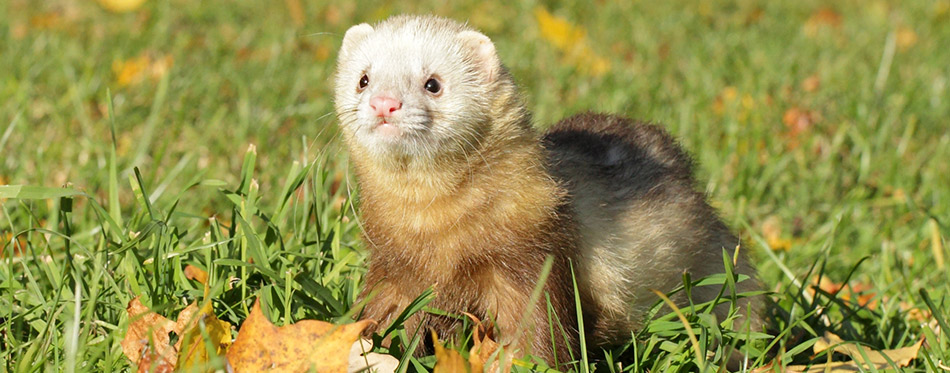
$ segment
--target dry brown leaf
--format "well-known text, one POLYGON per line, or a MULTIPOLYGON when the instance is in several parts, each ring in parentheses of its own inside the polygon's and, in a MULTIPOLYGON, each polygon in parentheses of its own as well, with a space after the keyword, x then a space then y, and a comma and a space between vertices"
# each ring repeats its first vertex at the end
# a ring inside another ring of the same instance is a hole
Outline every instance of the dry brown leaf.
POLYGON ((801 89, 805 92, 809 93, 814 92, 820 88, 820 78, 816 75, 811 75, 801 82, 801 89))
POLYGON ((444 348, 438 340, 434 331, 432 335, 436 348, 436 364, 434 372, 483 372, 487 364, 491 363, 488 370, 495 371, 511 372, 511 357, 496 356, 493 361, 492 355, 502 347, 490 337, 491 325, 484 324, 472 314, 463 313, 473 321, 473 345, 469 352, 469 356, 467 360, 457 351, 444 348), (504 358, 504 362, 497 360, 504 358))
MULTIPOLYGON (((846 342, 836 335, 826 331, 824 336, 815 343, 813 349, 816 354, 831 349, 836 352, 852 357, 852 361, 838 361, 806 365, 796 365, 783 367, 785 372, 806 372, 810 373, 825 372, 852 372, 869 370, 872 365, 876 369, 884 369, 893 367, 889 361, 893 362, 898 367, 906 367, 912 360, 916 359, 919 350, 924 340, 920 340, 912 346, 896 349, 890 349, 877 351, 854 343, 846 342)), ((771 364, 769 364, 770 370, 755 370, 758 372, 771 371, 771 364)))
POLYGON ((851 364, 857 369, 858 364, 871 364, 881 369, 891 366, 889 361, 893 361, 899 367, 904 367, 917 357, 918 352, 923 342, 923 338, 911 346, 895 349, 888 349, 877 351, 862 345, 846 342, 838 336, 830 332, 826 331, 823 337, 817 341, 813 347, 814 352, 817 354, 829 349, 846 355, 855 360, 851 364))
POLYGON ((201 323, 211 338, 218 354, 224 353, 231 341, 230 324, 219 320, 213 315, 210 302, 199 310, 194 302, 180 312, 176 323, 148 309, 136 297, 128 304, 127 311, 131 321, 126 336, 121 343, 124 354, 137 365, 139 372, 160 372, 177 370, 183 367, 202 367, 209 361, 210 357, 201 336, 201 328, 197 327, 201 323), (170 332, 182 337, 174 345, 170 345, 170 332), (180 356, 179 352, 184 341, 187 341, 185 354, 180 356))
POLYGON ((187 278, 198 282, 204 285, 208 285, 208 276, 207 272, 199 268, 192 265, 187 265, 184 269, 184 273, 187 278))
POLYGON ((810 37, 814 37, 818 35, 819 31, 825 28, 839 28, 842 22, 842 18, 840 14, 833 9, 825 7, 817 10, 813 12, 805 23, 803 27, 805 34, 810 37))
POLYGON ((347 372, 349 351, 364 329, 374 323, 370 319, 344 325, 337 325, 315 320, 303 320, 291 325, 277 327, 264 316, 260 308, 260 301, 256 300, 249 316, 242 325, 237 338, 227 353, 228 362, 235 372, 254 372, 266 370, 288 372, 305 372, 311 369, 321 372, 347 372))
POLYGON ((817 120, 817 114, 811 111, 796 107, 792 107, 785 112, 783 116, 783 122, 788 129, 790 136, 796 136, 809 129, 817 120))
POLYGON ((390 355, 371 352, 367 352, 372 349, 373 345, 371 340, 362 337, 351 346, 349 358, 348 373, 366 372, 379 373, 390 373, 395 372, 398 367, 399 363, 398 359, 390 355))
POLYGON ((124 354, 137 365, 139 372, 152 371, 160 371, 166 369, 173 369, 176 364, 178 350, 181 340, 175 345, 170 345, 169 333, 173 332, 180 335, 187 322, 197 310, 197 306, 193 303, 186 307, 180 314, 177 322, 173 322, 153 312, 141 303, 138 296, 127 305, 127 311, 131 321, 125 337, 121 343, 124 354))

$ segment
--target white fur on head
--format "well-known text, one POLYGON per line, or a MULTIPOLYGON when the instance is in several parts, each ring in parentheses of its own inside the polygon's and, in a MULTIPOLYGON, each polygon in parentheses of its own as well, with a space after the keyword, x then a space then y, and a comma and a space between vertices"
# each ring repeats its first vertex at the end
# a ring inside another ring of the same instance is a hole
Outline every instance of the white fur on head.
POLYGON ((374 31, 373 27, 366 23, 362 23, 349 28, 345 34, 339 54, 341 56, 347 55, 353 47, 374 31))
POLYGON ((351 27, 345 35, 338 58, 338 69, 335 78, 335 106, 350 148, 368 154, 379 164, 409 161, 425 163, 443 156, 460 156, 477 153, 476 148, 491 129, 493 104, 496 94, 496 84, 503 76, 503 69, 490 38, 453 20, 432 16, 396 16, 373 26, 363 24, 351 27), (375 96, 385 96, 399 101, 402 107, 386 120, 399 130, 398 136, 386 136, 376 130, 380 119, 371 108, 370 101, 375 96), (441 90, 437 95, 427 91, 425 86, 431 78, 440 83, 441 90), (364 76, 368 83, 361 85, 364 76))
POLYGON ((471 49, 474 53, 475 61, 487 84, 493 81, 498 77, 500 66, 500 62, 498 58, 492 41, 486 36, 476 31, 467 30, 459 33, 457 37, 460 42, 466 47, 471 49))

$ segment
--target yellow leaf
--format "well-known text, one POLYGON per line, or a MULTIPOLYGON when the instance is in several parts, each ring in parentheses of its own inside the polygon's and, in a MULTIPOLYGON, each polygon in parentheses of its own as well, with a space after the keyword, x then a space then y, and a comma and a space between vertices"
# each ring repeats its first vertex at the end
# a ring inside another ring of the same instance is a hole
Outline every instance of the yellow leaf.
POLYGON ((917 35, 913 29, 906 27, 902 26, 898 28, 896 34, 896 44, 898 48, 902 51, 906 51, 912 47, 917 43, 918 39, 917 35))
POLYGON ((439 341, 436 333, 432 331, 432 337, 434 342, 436 362, 433 373, 473 372, 478 372, 482 371, 481 369, 475 370, 467 360, 463 358, 459 352, 451 349, 446 349, 439 341))
POLYGON ((816 91, 820 86, 820 78, 816 75, 812 75, 808 77, 803 81, 802 80, 801 86, 802 90, 809 93, 816 91))
POLYGON ((146 0, 96 0, 100 5, 108 10, 116 13, 120 13, 132 11, 138 9, 146 0))
POLYGON ((140 83, 147 77, 153 80, 159 80, 168 72, 173 65, 174 60, 172 56, 165 56, 154 59, 147 54, 145 54, 126 60, 113 62, 112 67, 113 72, 116 76, 116 80, 119 86, 127 86, 140 83))
POLYGON ((816 342, 813 349, 816 354, 832 348, 834 351, 847 355, 853 359, 852 366, 856 367, 870 364, 882 369, 890 366, 889 361, 893 361, 899 367, 907 366, 912 360, 916 359, 918 351, 923 342, 923 338, 911 346, 897 349, 873 350, 865 346, 843 341, 840 337, 830 332, 826 331, 823 337, 816 342))
POLYGON ((791 240, 783 237, 780 218, 776 216, 769 216, 762 224, 762 231, 767 243, 772 250, 781 251, 788 251, 791 247, 791 240))
POLYGON ((578 44, 584 43, 586 32, 581 28, 575 26, 565 19, 552 15, 545 8, 538 7, 534 10, 541 34, 546 40, 562 51, 568 51, 578 44))
POLYGON ((535 7, 535 15, 541 36, 562 53, 566 62, 574 66, 580 71, 593 76, 598 76, 610 71, 610 61, 596 54, 589 45, 586 38, 586 31, 582 27, 576 26, 564 19, 553 15, 541 7, 535 7))
POLYGON ((63 16, 56 12, 45 12, 38 15, 32 16, 30 19, 30 26, 37 29, 51 29, 55 28, 63 22, 63 16))
POLYGON ((276 327, 262 314, 259 299, 254 305, 250 314, 242 325, 237 338, 227 353, 228 362, 235 372, 281 371, 286 372, 306 372, 312 370, 320 372, 347 372, 349 351, 364 329, 374 323, 370 319, 344 325, 337 325, 315 320, 303 320, 291 325, 276 327))
POLYGON ((141 56, 127 60, 113 62, 112 68, 114 73, 116 76, 117 83, 121 86, 127 86, 133 83, 140 81, 144 72, 149 64, 149 60, 147 56, 141 56))
POLYGON ((207 365, 213 356, 223 356, 232 342, 231 324, 220 320, 214 315, 211 303, 209 300, 192 319, 179 342, 179 346, 185 346, 179 351, 176 369, 180 371, 187 371, 206 370, 207 365), (207 347, 202 331, 208 335, 210 344, 214 349, 213 354, 207 347))

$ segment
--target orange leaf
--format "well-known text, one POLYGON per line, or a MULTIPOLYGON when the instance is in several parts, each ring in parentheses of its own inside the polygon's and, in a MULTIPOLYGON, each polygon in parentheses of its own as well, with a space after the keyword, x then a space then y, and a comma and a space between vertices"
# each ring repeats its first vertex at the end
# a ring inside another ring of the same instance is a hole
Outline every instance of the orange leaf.
POLYGON ((151 311, 140 302, 139 297, 135 297, 127 306, 127 311, 131 321, 125 337, 121 343, 123 352, 133 363, 138 365, 140 372, 149 371, 162 371, 166 369, 173 369, 177 360, 178 345, 170 345, 169 333, 173 332, 180 335, 185 323, 197 309, 196 305, 192 304, 185 308, 180 314, 177 322, 173 322, 151 311))
POLYGON ((820 86, 820 78, 816 75, 811 75, 804 80, 801 84, 801 89, 806 92, 810 93, 816 91, 820 86))
MULTIPOLYGON (((474 321, 473 331, 473 345, 469 352, 469 356, 466 361, 458 351, 444 348, 433 331, 432 335, 436 350, 436 364, 434 372, 480 372, 485 370, 485 366, 489 361, 494 353, 502 348, 498 343, 491 339, 489 333, 485 332, 483 337, 481 330, 491 331, 490 325, 484 325, 478 318, 473 315, 468 313, 463 313, 474 321)), ((511 362, 510 357, 506 357, 506 362, 494 361, 488 370, 490 371, 507 372, 511 371, 511 362), (499 364, 503 365, 505 369, 499 369, 499 364)))
POLYGON ((901 51, 905 51, 909 49, 915 45, 918 41, 918 37, 916 33, 913 29, 906 27, 902 26, 898 28, 896 34, 896 45, 901 51))
POLYGON ((842 20, 841 15, 834 10, 826 7, 818 10, 811 14, 811 15, 805 23, 803 27, 806 35, 812 37, 816 36, 822 28, 836 28, 840 27, 842 20))
POLYGON ((210 357, 206 350, 199 325, 204 325, 206 331, 211 338, 217 354, 221 354, 231 342, 230 324, 219 320, 213 315, 210 303, 208 303, 199 310, 195 302, 180 311, 176 323, 151 311, 140 302, 138 296, 128 303, 127 310, 131 321, 125 337, 121 343, 123 353, 137 366, 139 372, 169 372, 185 367, 199 367, 208 362, 210 357), (174 345, 170 344, 169 333, 173 333, 181 337, 174 345), (186 346, 186 355, 178 356, 184 340, 190 341, 186 346), (186 363, 179 367, 182 362, 186 363))
POLYGON ((433 373, 471 372, 476 372, 483 371, 480 369, 474 369, 470 362, 464 359, 459 352, 451 349, 446 349, 438 340, 436 333, 432 330, 432 337, 434 342, 436 362, 433 373))
POLYGON ((118 61, 114 61, 112 65, 113 74, 114 72, 118 85, 122 86, 126 86, 140 83, 147 77, 153 80, 159 80, 168 72, 173 65, 174 60, 172 56, 165 56, 154 59, 147 54, 145 54, 126 60, 118 61))
POLYGON ((289 372, 306 372, 312 369, 321 372, 347 372, 349 352, 353 344, 364 330, 373 323, 370 319, 344 325, 337 325, 315 320, 303 320, 291 325, 277 327, 264 316, 260 308, 260 301, 256 300, 249 316, 242 325, 237 338, 227 353, 227 359, 235 372, 253 372, 266 370, 289 372))
POLYGON ((194 280, 202 284, 207 285, 208 283, 208 276, 207 272, 197 267, 190 265, 186 265, 184 272, 185 276, 189 279, 194 280))
POLYGON ((117 13, 129 12, 138 9, 146 0, 97 0, 99 4, 108 10, 117 13))

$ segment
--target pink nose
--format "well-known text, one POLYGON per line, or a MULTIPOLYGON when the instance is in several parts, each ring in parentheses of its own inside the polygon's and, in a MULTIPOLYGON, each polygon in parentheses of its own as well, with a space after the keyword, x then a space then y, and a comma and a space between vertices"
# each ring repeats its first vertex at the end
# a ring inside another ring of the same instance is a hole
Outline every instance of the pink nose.
POLYGON ((386 96, 375 96, 370 99, 369 104, 378 117, 390 117, 392 113, 401 108, 402 102, 396 99, 386 96))

